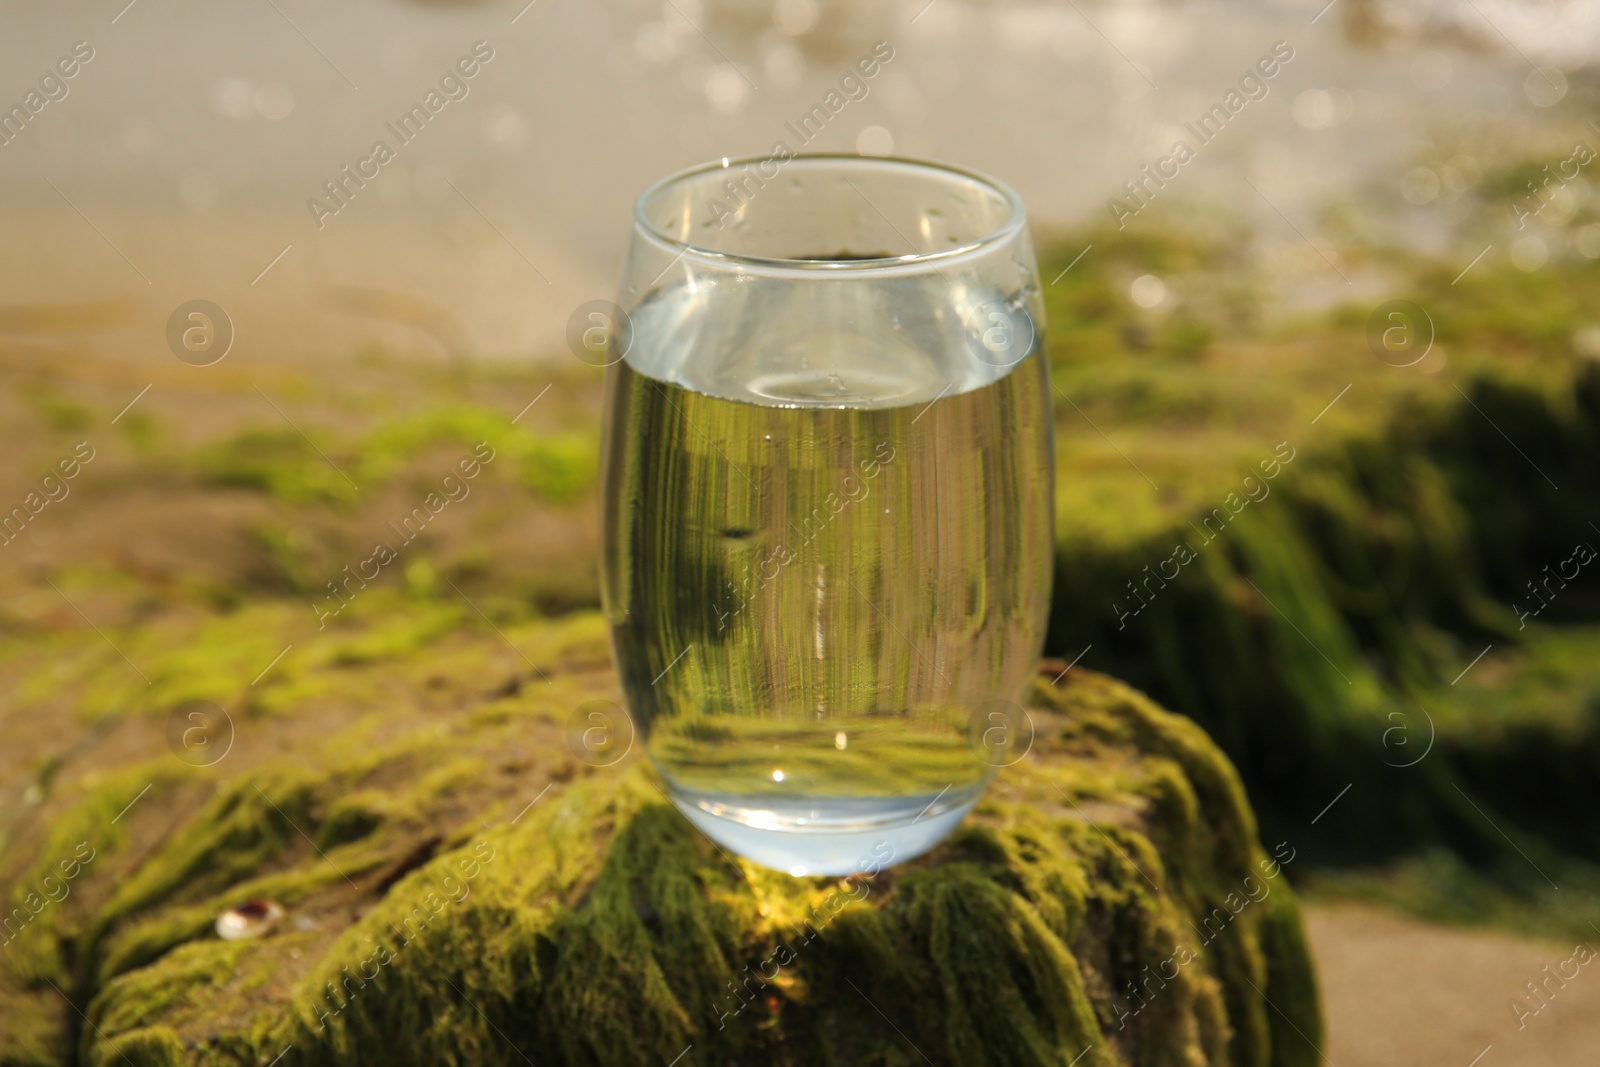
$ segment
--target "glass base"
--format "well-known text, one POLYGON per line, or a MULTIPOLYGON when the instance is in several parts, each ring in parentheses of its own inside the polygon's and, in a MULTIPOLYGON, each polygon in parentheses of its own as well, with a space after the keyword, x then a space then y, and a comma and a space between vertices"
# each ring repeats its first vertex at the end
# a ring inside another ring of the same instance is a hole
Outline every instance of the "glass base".
POLYGON ((691 822, 718 845, 757 864, 795 876, 833 876, 874 873, 924 853, 951 832, 972 807, 982 792, 982 785, 935 794, 888 797, 780 797, 708 794, 672 787, 672 800, 691 822))

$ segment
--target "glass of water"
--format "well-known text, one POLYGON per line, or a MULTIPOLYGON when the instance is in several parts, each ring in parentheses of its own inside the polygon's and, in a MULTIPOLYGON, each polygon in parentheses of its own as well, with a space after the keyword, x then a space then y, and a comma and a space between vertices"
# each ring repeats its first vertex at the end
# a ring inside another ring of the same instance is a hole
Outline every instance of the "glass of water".
POLYGON ((1053 562, 1053 446, 1041 295, 1021 201, 1006 186, 978 174, 907 160, 785 155, 701 166, 657 182, 639 197, 611 343, 605 401, 603 595, 624 694, 651 761, 676 806, 713 841, 760 864, 800 876, 873 872, 928 850, 963 818, 998 767, 1024 756, 1032 725, 1019 705, 1042 648, 1053 562))

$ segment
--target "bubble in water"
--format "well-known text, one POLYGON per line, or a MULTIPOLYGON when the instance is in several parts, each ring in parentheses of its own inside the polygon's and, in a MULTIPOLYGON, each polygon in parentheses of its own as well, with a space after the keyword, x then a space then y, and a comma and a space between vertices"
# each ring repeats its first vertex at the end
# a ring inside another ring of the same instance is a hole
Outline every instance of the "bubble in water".
POLYGON ((1548 261, 1548 246, 1540 237, 1528 235, 1519 239, 1511 248, 1510 257, 1514 266, 1521 270, 1530 272, 1540 268, 1548 261))
POLYGON ((1405 199, 1412 204, 1419 205, 1427 204, 1438 197, 1441 183, 1439 177, 1432 169, 1425 167, 1415 167, 1408 171, 1401 181, 1401 192, 1405 199))
POLYGON ((1574 235, 1574 243, 1578 251, 1587 258, 1592 259, 1600 258, 1600 223, 1591 223, 1578 229, 1574 235))
POLYGON ((894 137, 884 126, 870 125, 863 128, 857 135, 855 144, 858 153, 867 156, 887 157, 894 153, 894 137))
POLYGON ((255 87, 249 80, 238 78, 223 78, 213 83, 211 95, 211 104, 214 111, 220 116, 233 119, 247 119, 255 116, 255 87))
POLYGON ((800 36, 811 30, 818 22, 820 13, 816 0, 777 0, 773 7, 772 18, 774 26, 781 32, 789 36, 800 36))
POLYGON ((1166 286, 1160 278, 1151 274, 1145 274, 1135 279, 1130 287, 1130 299, 1140 308, 1151 309, 1159 306, 1165 300, 1167 292, 1166 286))
POLYGON ((253 100, 256 111, 264 118, 270 121, 281 121, 289 117, 294 111, 295 101, 293 93, 289 86, 280 82, 269 82, 263 84, 255 91, 253 100))
POLYGON ((718 64, 710 69, 705 78, 703 91, 709 103, 719 112, 730 113, 737 111, 744 104, 750 88, 744 77, 736 68, 728 64, 718 64))
POLYGON ((1531 70, 1524 81, 1524 91, 1527 97, 1534 105, 1542 108, 1553 106, 1566 96, 1568 86, 1567 79, 1562 71, 1554 67, 1544 67, 1531 70))

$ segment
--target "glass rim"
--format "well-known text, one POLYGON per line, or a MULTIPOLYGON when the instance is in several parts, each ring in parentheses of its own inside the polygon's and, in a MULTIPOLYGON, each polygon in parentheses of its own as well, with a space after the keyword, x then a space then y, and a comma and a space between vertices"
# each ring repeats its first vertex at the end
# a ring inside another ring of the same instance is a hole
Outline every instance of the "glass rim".
POLYGON ((847 163, 900 168, 948 178, 958 178, 978 183, 1002 199, 1009 212, 1004 222, 982 236, 949 248, 894 256, 843 259, 764 256, 722 251, 672 236, 653 223, 646 214, 646 206, 663 191, 703 175, 768 162, 774 156, 725 157, 679 170, 648 185, 636 199, 633 212, 635 233, 679 258, 695 258, 713 265, 746 268, 765 273, 827 274, 898 273, 927 266, 937 270, 952 260, 971 257, 1012 239, 1026 227, 1026 212, 1020 197, 1008 184, 981 172, 933 161, 894 156, 882 157, 845 153, 795 153, 780 166, 847 163))

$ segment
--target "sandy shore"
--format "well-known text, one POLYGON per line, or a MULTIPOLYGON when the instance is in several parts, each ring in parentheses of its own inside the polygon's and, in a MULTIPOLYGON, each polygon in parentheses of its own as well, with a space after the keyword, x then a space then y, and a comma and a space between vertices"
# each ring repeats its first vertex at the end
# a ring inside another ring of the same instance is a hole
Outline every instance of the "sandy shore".
POLYGON ((1361 905, 1342 905, 1308 907, 1308 928, 1319 967, 1328 1029, 1324 1061, 1339 1067, 1393 1067, 1416 1064, 1492 1067, 1543 1067, 1594 1062, 1600 1047, 1600 965, 1578 963, 1573 945, 1520 939, 1503 933, 1444 927, 1361 905), (1527 993, 1525 982, 1546 983, 1545 966, 1577 975, 1564 983, 1549 978, 1544 1007, 1527 993), (1521 1014, 1511 1007, 1518 999, 1536 1014, 1521 1014))

